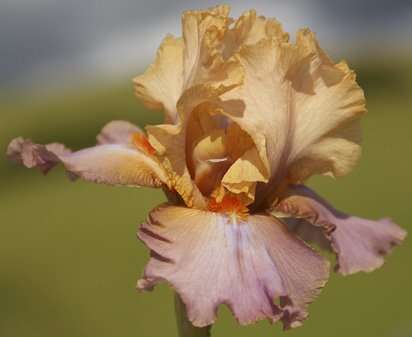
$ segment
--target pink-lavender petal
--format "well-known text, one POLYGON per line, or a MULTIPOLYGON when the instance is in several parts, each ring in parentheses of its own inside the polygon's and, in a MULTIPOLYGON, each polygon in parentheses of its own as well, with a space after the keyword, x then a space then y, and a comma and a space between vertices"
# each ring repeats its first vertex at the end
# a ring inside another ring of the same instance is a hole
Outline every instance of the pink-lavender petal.
POLYGON ((160 187, 164 184, 169 185, 169 178, 158 160, 148 154, 144 153, 133 147, 121 144, 109 144, 99 145, 74 152, 71 152, 61 144, 54 143, 45 145, 35 144, 29 139, 24 140, 20 137, 11 141, 7 153, 10 160, 16 164, 23 164, 29 168, 38 167, 44 175, 52 168, 61 162, 64 165, 71 179, 78 177, 88 181, 110 185, 142 186, 153 187, 160 187))
POLYGON ((327 238, 331 241, 331 247, 337 256, 337 264, 336 269, 344 275, 352 274, 360 271, 369 272, 374 270, 382 266, 384 262, 384 256, 390 253, 393 246, 401 243, 406 236, 406 231, 395 224, 389 219, 385 218, 375 221, 348 215, 335 209, 313 191, 302 185, 294 187, 288 189, 286 196, 272 210, 277 211, 289 216, 305 219, 312 224, 323 229, 327 238))
POLYGON ((108 123, 103 127, 100 133, 96 137, 98 144, 125 144, 125 145, 129 144, 131 140, 131 136, 133 133, 144 134, 144 132, 137 126, 129 122, 120 120, 116 120, 108 123))
POLYGON ((196 326, 200 327, 210 325, 215 321, 217 307, 221 304, 228 305, 239 323, 243 325, 251 324, 265 318, 272 322, 282 319, 285 328, 299 326, 307 317, 307 305, 316 297, 327 280, 329 267, 329 262, 289 232, 279 220, 272 216, 265 214, 250 215, 246 220, 227 215, 182 207, 165 205, 154 210, 147 221, 142 224, 138 236, 152 251, 142 279, 138 281, 137 288, 151 290, 159 283, 166 280, 179 295, 186 306, 189 320, 196 326), (279 306, 274 303, 276 298, 280 298, 279 306))

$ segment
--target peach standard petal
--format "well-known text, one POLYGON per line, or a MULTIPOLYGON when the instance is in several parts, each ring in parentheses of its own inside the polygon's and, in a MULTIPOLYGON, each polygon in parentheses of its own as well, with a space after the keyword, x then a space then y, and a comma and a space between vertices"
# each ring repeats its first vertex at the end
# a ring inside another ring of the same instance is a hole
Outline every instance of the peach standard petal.
MULTIPOLYGON (((203 11, 189 11, 184 13, 182 19, 183 43, 183 55, 177 56, 175 40, 169 38, 164 41, 159 51, 157 59, 145 74, 134 81, 141 95, 143 86, 150 87, 152 92, 156 92, 156 84, 159 90, 165 89, 167 82, 175 98, 180 89, 180 98, 174 104, 180 117, 174 118, 173 124, 177 124, 175 129, 167 126, 156 126, 147 128, 151 142, 156 149, 156 143, 161 149, 157 148, 162 161, 174 183, 174 187, 185 201, 187 205, 192 206, 194 202, 192 192, 195 188, 189 174, 193 160, 187 150, 194 146, 191 142, 192 126, 187 124, 192 115, 201 104, 211 103, 221 95, 241 85, 243 80, 243 70, 240 66, 239 60, 233 57, 242 45, 252 45, 263 38, 275 37, 286 41, 288 37, 275 20, 256 16, 255 11, 246 12, 235 24, 233 28, 229 26, 233 21, 228 15, 229 11, 229 6, 219 6, 203 11), (183 62, 183 85, 180 80, 171 85, 170 80, 176 78, 176 74, 181 72, 180 58, 183 62), (178 65, 174 68, 166 59, 170 53, 170 58, 178 65), (163 76, 168 77, 165 81, 163 76)), ((225 185, 229 190, 246 196, 251 202, 254 198, 254 192, 257 181, 267 182, 268 178, 268 167, 267 160, 261 152, 258 162, 249 164, 256 151, 252 150, 247 153, 245 158, 239 158, 225 178, 225 185), (248 173, 248 168, 252 168, 257 174, 248 173), (238 172, 244 173, 239 177, 238 172), (245 176, 247 181, 242 181, 245 176)), ((161 108, 161 104, 153 104, 153 107, 161 108)), ((150 96, 146 91, 146 96, 150 96)))
POLYGON ((269 184, 260 186, 258 204, 276 191, 285 179, 294 183, 301 182, 316 173, 328 174, 338 177, 348 173, 354 165, 360 153, 359 130, 356 126, 357 120, 365 111, 365 102, 362 89, 356 84, 355 77, 344 63, 334 64, 318 46, 314 34, 307 30, 298 31, 296 44, 290 44, 280 37, 264 39, 252 46, 243 45, 236 56, 245 71, 243 85, 220 96, 221 113, 231 118, 250 134, 259 150, 262 161, 268 158, 271 174, 269 184))
POLYGON ((228 190, 239 195, 243 199, 248 200, 248 204, 253 201, 254 191, 252 185, 259 181, 266 181, 267 172, 261 162, 253 142, 249 135, 242 130, 237 124, 231 123, 226 127, 216 128, 202 134, 192 142, 192 150, 190 150, 192 162, 192 176, 196 184, 205 196, 209 196, 214 191, 220 188, 221 184, 228 190))
POLYGON ((176 104, 182 92, 183 86, 183 54, 184 46, 182 38, 177 39, 169 34, 164 40, 159 48, 156 59, 149 68, 143 75, 137 77, 133 80, 135 87, 137 97, 144 103, 146 107, 154 109, 164 109, 165 113, 165 123, 175 123, 177 116, 176 104))
POLYGON ((251 10, 244 13, 235 23, 233 28, 228 31, 225 37, 224 45, 222 47, 222 53, 226 59, 230 57, 236 52, 238 52, 242 45, 253 45, 263 39, 275 37, 287 41, 289 37, 288 33, 284 32, 281 25, 274 19, 267 19, 263 16, 257 16, 256 10, 251 10))
POLYGON ((204 76, 209 77, 208 73, 211 66, 213 67, 213 62, 218 55, 218 49, 221 44, 225 33, 232 21, 228 16, 231 7, 225 5, 221 5, 207 10, 199 11, 187 11, 182 14, 182 31, 184 43, 184 54, 183 58, 184 70, 184 81, 183 88, 184 90, 194 86, 194 83, 203 83, 204 76))
POLYGON ((223 93, 241 84, 242 77, 237 64, 233 62, 227 63, 220 63, 215 70, 210 73, 210 79, 204 84, 199 84, 185 91, 178 103, 178 110, 181 116, 180 122, 175 125, 166 124, 162 125, 147 126, 146 129, 148 133, 150 142, 157 151, 161 162, 171 177, 173 186, 182 197, 188 206, 192 207, 195 201, 192 191, 197 188, 192 180, 188 167, 191 158, 187 158, 186 149, 191 144, 187 144, 186 138, 190 130, 189 120, 192 113, 198 109, 202 109, 202 104, 214 99, 223 93))
POLYGON ((204 11, 186 11, 182 17, 182 38, 175 38, 170 35, 165 38, 158 51, 156 59, 144 74, 134 79, 136 94, 148 108, 165 110, 165 122, 175 124, 180 120, 177 111, 177 103, 184 91, 199 84, 208 83, 219 88, 221 80, 218 78, 221 70, 215 65, 221 63, 218 49, 222 42, 223 37, 232 19, 228 18, 229 6, 218 6, 204 11))

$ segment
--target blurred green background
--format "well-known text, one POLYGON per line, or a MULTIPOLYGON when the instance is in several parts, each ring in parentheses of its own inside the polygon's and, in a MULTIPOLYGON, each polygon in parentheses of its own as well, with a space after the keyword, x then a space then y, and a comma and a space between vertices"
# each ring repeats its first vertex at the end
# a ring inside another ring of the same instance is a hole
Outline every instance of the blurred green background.
MULTIPOLYGON (((46 178, 37 171, 10 165, 4 155, 8 141, 18 135, 29 137, 40 143, 59 140, 74 149, 93 145, 100 128, 111 119, 125 119, 142 126, 161 121, 161 113, 146 110, 135 100, 132 84, 124 84, 95 90, 83 88, 53 98, 25 97, 10 97, 2 101, 0 131, 1 146, 0 173, 0 337, 143 336, 147 337, 176 336, 172 291, 166 286, 160 286, 152 293, 135 294, 134 286, 148 258, 148 251, 136 238, 136 230, 151 208, 164 200, 160 191, 143 188, 109 187, 79 181, 70 184, 62 168, 52 171, 46 178)), ((310 184, 337 207, 350 213, 369 218, 377 218, 390 215, 400 225, 410 230, 411 147, 412 64, 401 60, 390 64, 362 62, 356 65, 360 83, 365 88, 369 111, 363 120, 364 140, 364 153, 355 171, 347 177, 336 181, 321 177, 314 178, 310 184)), ((349 336, 402 337, 412 336, 411 246, 408 238, 403 245, 396 248, 383 268, 370 274, 359 274, 348 277, 333 274, 321 295, 310 307, 310 319, 300 328, 286 332, 287 336, 345 337, 349 336)), ((213 336, 272 336, 281 334, 281 325, 264 322, 248 327, 239 327, 226 308, 221 308, 213 332, 213 336)))
MULTIPOLYGON (((0 337, 170 337, 177 336, 173 308, 173 294, 167 285, 160 286, 152 293, 136 294, 134 288, 148 258, 148 250, 135 238, 138 226, 152 208, 165 200, 160 191, 143 188, 110 187, 83 182, 69 183, 63 168, 54 169, 46 178, 37 171, 9 164, 5 154, 8 141, 17 136, 30 137, 37 143, 61 142, 74 149, 92 146, 101 127, 112 119, 125 119, 142 126, 162 122, 161 113, 144 109, 134 96, 130 77, 153 57, 153 49, 170 29, 170 21, 178 27, 180 11, 191 7, 204 8, 214 4, 203 1, 119 1, 47 0, 27 1, 5 0, 0 2, 0 209, 0 337), (129 22, 140 23, 139 30, 129 22)), ((412 53, 404 38, 411 32, 406 23, 411 16, 412 8, 406 1, 365 1, 347 0, 344 7, 338 0, 278 1, 261 1, 254 4, 265 15, 278 17, 288 30, 307 25, 317 31, 321 45, 337 59, 346 58, 357 73, 361 85, 365 90, 369 112, 363 119, 364 151, 357 167, 349 176, 335 181, 325 177, 315 177, 308 183, 341 211, 371 219, 389 216, 398 224, 411 232, 410 210, 412 126, 412 53)), ((287 336, 292 337, 412 337, 411 244, 408 236, 404 244, 396 248, 382 268, 370 274, 363 273, 347 277, 333 273, 321 295, 309 308, 310 318, 302 327, 283 333, 279 323, 271 325, 264 321, 249 327, 239 327, 226 307, 219 308, 217 323, 213 327, 213 337, 287 336)), ((246 0, 232 4, 238 13, 251 6, 246 0)))

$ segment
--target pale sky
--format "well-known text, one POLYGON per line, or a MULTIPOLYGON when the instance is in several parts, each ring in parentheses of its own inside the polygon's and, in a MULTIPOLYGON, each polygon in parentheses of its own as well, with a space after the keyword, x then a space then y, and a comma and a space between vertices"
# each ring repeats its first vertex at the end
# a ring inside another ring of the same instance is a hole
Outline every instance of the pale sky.
MULTIPOLYGON (((180 36, 180 18, 182 10, 193 9, 201 9, 214 6, 215 2, 196 0, 192 1, 160 0, 143 1, 136 0, 0 0, 0 88, 19 87, 32 87, 48 81, 61 81, 72 77, 81 78, 105 77, 109 78, 127 76, 131 77, 144 68, 153 60, 158 46, 168 32, 180 36)), ((348 59, 359 53, 368 54, 372 57, 389 57, 409 49, 412 26, 412 1, 354 0, 339 1, 335 0, 272 0, 248 1, 225 1, 232 5, 232 16, 236 17, 252 7, 264 16, 277 18, 292 37, 298 28, 307 27, 316 32, 321 46, 337 60, 343 58, 348 59)))

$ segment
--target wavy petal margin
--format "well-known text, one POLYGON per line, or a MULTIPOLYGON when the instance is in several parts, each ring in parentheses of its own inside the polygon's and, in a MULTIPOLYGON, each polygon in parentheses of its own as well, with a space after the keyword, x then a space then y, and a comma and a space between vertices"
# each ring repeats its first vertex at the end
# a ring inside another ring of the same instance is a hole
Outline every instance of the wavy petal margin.
POLYGON ((168 35, 163 41, 157 53, 156 59, 144 74, 133 79, 137 97, 144 103, 147 108, 156 109, 165 109, 165 122, 174 124, 176 122, 177 114, 176 104, 183 90, 183 58, 184 46, 182 38, 178 38, 168 35))
POLYGON ((219 104, 222 113, 238 123, 254 140, 263 161, 269 160, 271 176, 268 185, 260 186, 258 203, 276 191, 277 187, 286 179, 295 184, 302 182, 314 174, 325 174, 339 177, 349 173, 355 164, 360 154, 360 136, 357 120, 365 111, 365 101, 362 89, 357 85, 354 73, 350 70, 344 62, 334 64, 318 45, 314 34, 308 30, 302 30, 298 32, 295 45, 288 43, 286 37, 278 37, 263 39, 253 45, 243 45, 236 56, 244 69, 244 80, 242 85, 222 95, 219 104))
POLYGON ((182 20, 183 38, 175 38, 169 35, 164 39, 157 53, 157 58, 143 75, 134 78, 136 94, 148 108, 165 110, 165 123, 177 124, 180 120, 177 111, 177 102, 185 90, 206 82, 212 86, 212 82, 219 88, 221 79, 217 75, 221 73, 221 69, 216 69, 213 63, 220 63, 219 56, 216 52, 219 45, 228 26, 233 20, 228 17, 230 6, 218 6, 204 11, 187 11, 183 13, 182 20))
MULTIPOLYGON (((374 221, 348 215, 337 210, 331 206, 317 194, 305 186, 300 186, 291 188, 287 191, 287 195, 273 208, 273 211, 280 212, 286 216, 301 218, 305 219, 312 224, 323 229, 327 238, 331 241, 331 247, 337 256, 337 264, 336 269, 344 275, 348 275, 361 271, 370 272, 382 266, 384 262, 384 256, 390 253, 393 246, 402 242, 406 236, 406 231, 394 224, 391 220, 386 218, 374 221)), ((308 228, 306 228, 305 236, 309 239, 308 228)), ((313 233, 314 238, 318 237, 317 233, 313 233)), ((317 232, 316 227, 312 232, 317 232)), ((295 230, 299 230, 299 225, 295 230)))
POLYGON ((252 215, 243 219, 233 216, 176 206, 163 205, 152 211, 148 220, 142 224, 138 236, 151 250, 151 256, 143 277, 137 284, 137 289, 150 290, 159 283, 165 281, 179 294, 186 306, 189 320, 196 326, 203 327, 211 324, 215 321, 217 307, 221 304, 228 305, 240 324, 246 325, 265 318, 272 322, 281 319, 285 328, 292 328, 300 325, 307 317, 307 306, 318 294, 328 278, 329 262, 299 239, 292 235, 279 220, 272 216, 265 214, 252 215), (280 298, 279 306, 274 303, 275 298, 280 298))
POLYGON ((74 179, 80 177, 88 181, 112 185, 159 187, 163 184, 169 184, 169 180, 166 173, 160 163, 154 158, 140 151, 133 147, 122 144, 106 144, 80 150, 72 153, 61 144, 54 143, 45 145, 35 144, 29 139, 25 140, 21 137, 13 139, 9 145, 7 152, 9 159, 16 164, 22 163, 29 168, 38 167, 44 175, 54 166, 61 163, 66 167, 70 178, 74 179))

